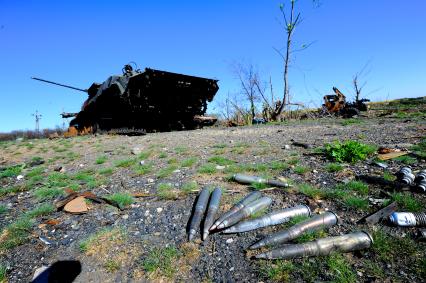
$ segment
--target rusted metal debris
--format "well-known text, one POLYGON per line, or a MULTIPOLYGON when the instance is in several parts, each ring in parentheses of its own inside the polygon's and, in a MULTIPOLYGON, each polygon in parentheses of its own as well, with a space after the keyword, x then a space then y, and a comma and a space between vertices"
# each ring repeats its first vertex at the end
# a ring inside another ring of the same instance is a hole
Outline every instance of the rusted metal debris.
POLYGON ((62 113, 63 117, 75 117, 70 123, 70 128, 66 136, 90 133, 100 131, 114 131, 119 134, 122 129, 125 134, 178 130, 199 128, 205 125, 212 125, 217 120, 213 117, 203 117, 207 108, 207 102, 211 101, 219 88, 216 80, 168 72, 147 68, 143 71, 134 68, 130 65, 124 65, 123 74, 110 76, 104 83, 93 83, 87 90, 38 78, 33 79, 88 93, 88 98, 83 104, 81 111, 77 113, 62 113))
POLYGON ((360 111, 366 111, 368 108, 366 102, 370 101, 367 99, 361 99, 357 101, 353 102, 346 102, 346 96, 340 91, 335 87, 333 87, 334 94, 330 95, 324 95, 324 101, 323 108, 326 112, 341 116, 344 118, 349 118, 360 114, 360 111))
POLYGON ((387 206, 364 218, 357 222, 361 223, 365 223, 364 222, 371 225, 377 224, 381 219, 385 219, 386 218, 394 212, 398 207, 397 202, 393 202, 387 206))
POLYGON ((334 252, 341 252, 343 253, 360 250, 368 248, 373 244, 373 239, 369 233, 361 231, 339 236, 318 239, 314 241, 301 244, 287 245, 283 247, 262 253, 255 256, 255 258, 262 259, 288 259, 312 256, 323 256, 328 255, 334 252))

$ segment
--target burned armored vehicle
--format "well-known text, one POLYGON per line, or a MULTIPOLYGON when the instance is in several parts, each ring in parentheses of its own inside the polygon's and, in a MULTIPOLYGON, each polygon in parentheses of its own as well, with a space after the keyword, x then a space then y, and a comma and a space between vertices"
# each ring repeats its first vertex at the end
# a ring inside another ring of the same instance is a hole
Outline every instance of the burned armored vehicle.
POLYGON ((95 82, 87 89, 81 89, 37 78, 33 79, 81 91, 87 92, 88 96, 79 113, 61 113, 64 118, 74 117, 70 123, 70 130, 80 134, 101 131, 114 131, 126 133, 134 133, 179 130, 198 128, 215 122, 215 118, 203 116, 207 108, 207 102, 211 102, 218 89, 218 80, 198 77, 174 73, 147 68, 143 72, 129 65, 124 66, 122 75, 111 76, 101 84, 95 82))

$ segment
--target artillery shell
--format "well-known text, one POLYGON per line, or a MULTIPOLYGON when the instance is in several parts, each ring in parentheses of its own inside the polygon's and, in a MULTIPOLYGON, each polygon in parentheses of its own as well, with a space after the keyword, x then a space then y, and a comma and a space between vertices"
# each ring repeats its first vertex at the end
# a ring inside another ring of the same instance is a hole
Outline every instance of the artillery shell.
POLYGON ((296 238, 308 231, 315 231, 320 229, 326 227, 332 226, 336 224, 338 220, 337 216, 331 212, 327 212, 315 216, 297 224, 293 226, 286 230, 280 231, 271 235, 252 245, 249 249, 255 249, 260 248, 266 246, 272 246, 287 242, 296 238))
POLYGON ((227 218, 221 223, 217 226, 217 229, 221 229, 232 226, 233 225, 237 223, 241 220, 264 208, 268 207, 272 202, 272 199, 268 197, 263 197, 261 198, 256 200, 251 203, 242 209, 233 214, 227 218))
POLYGON ((205 239, 207 238, 209 233, 209 229, 212 225, 214 221, 214 218, 218 209, 221 197, 222 192, 220 188, 216 188, 213 192, 210 199, 207 212, 207 215, 204 222, 203 229, 203 237, 202 235, 203 240, 207 240, 205 239))
POLYGON ((389 220, 393 225, 400 226, 405 226, 409 227, 411 226, 426 227, 426 212, 421 213, 401 212, 394 212, 389 216, 389 220))
POLYGON ((239 233, 257 229, 265 227, 284 223, 289 221, 293 217, 301 215, 310 216, 311 211, 309 207, 305 205, 299 205, 297 206, 277 211, 271 213, 256 219, 243 221, 223 231, 225 233, 239 233))
POLYGON ((302 244, 286 245, 284 247, 256 255, 255 257, 261 259, 289 259, 310 256, 322 256, 331 254, 333 252, 344 252, 342 253, 369 248, 373 243, 373 238, 366 232, 360 231, 340 236, 318 239, 314 241, 302 244))
POLYGON ((241 174, 235 174, 232 179, 239 183, 244 184, 263 183, 276 187, 288 187, 289 185, 280 181, 274 180, 270 180, 262 178, 257 176, 253 176, 241 174))
POLYGON ((201 221, 202 217, 204 214, 207 207, 207 203, 209 198, 210 193, 208 188, 204 188, 200 193, 198 197, 198 200, 195 206, 193 215, 190 223, 189 230, 189 241, 192 241, 196 233, 197 228, 200 226, 201 221))
POLYGON ((227 212, 217 219, 213 225, 209 230, 211 231, 215 229, 220 223, 231 215, 235 213, 246 206, 247 205, 257 199, 261 197, 261 193, 257 191, 253 191, 255 192, 252 192, 242 199, 236 204, 227 212))

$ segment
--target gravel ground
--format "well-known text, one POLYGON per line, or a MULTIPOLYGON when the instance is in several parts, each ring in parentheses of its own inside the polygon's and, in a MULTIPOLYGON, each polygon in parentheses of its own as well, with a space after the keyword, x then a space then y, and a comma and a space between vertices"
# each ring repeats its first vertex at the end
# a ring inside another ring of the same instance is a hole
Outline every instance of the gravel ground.
MULTIPOLYGON (((329 162, 322 154, 314 154, 314 150, 293 146, 291 140, 306 143, 315 148, 336 140, 351 139, 378 146, 408 148, 420 142, 425 135, 426 123, 422 120, 382 119, 367 118, 345 127, 340 119, 292 122, 287 124, 231 128, 211 128, 201 130, 150 134, 136 137, 106 135, 79 137, 71 139, 39 140, 3 143, 0 148, 0 167, 27 162, 37 155, 47 162, 41 165, 43 181, 33 183, 25 191, 0 195, 0 204, 7 209, 0 216, 1 241, 3 241, 6 228, 23 214, 41 204, 54 202, 55 198, 36 199, 35 193, 56 167, 61 166, 70 177, 81 171, 92 175, 98 182, 93 185, 84 180, 78 182, 79 190, 89 190, 101 197, 119 192, 148 193, 150 197, 136 198, 134 203, 121 210, 105 204, 89 203, 90 209, 86 214, 75 215, 57 211, 37 217, 24 243, 0 252, 0 263, 7 268, 7 282, 29 282, 37 268, 50 265, 58 260, 79 260, 83 270, 74 282, 135 282, 158 281, 223 282, 317 281, 360 282, 420 282, 425 281, 425 244, 415 240, 416 228, 393 228, 383 222, 373 226, 356 224, 358 220, 382 207, 384 200, 392 197, 392 192, 377 185, 369 185, 368 207, 364 209, 353 208, 338 200, 309 196, 298 191, 298 184, 307 183, 320 190, 331 188, 337 184, 350 181, 358 175, 373 175, 382 176, 384 171, 367 160, 353 164, 343 164, 344 170, 332 173, 324 169, 329 162), (209 159, 217 155, 225 157, 239 165, 269 164, 274 161, 284 162, 289 166, 280 170, 254 170, 248 174, 265 174, 285 178, 293 184, 292 189, 268 189, 262 193, 274 199, 269 211, 299 204, 308 204, 315 213, 332 210, 340 217, 340 224, 324 231, 331 236, 359 230, 368 231, 374 235, 380 230, 397 243, 402 241, 410 246, 410 252, 391 250, 381 251, 379 247, 339 256, 343 263, 336 268, 328 257, 278 261, 256 261, 246 251, 246 247, 281 227, 270 227, 247 233, 226 235, 218 233, 211 235, 205 243, 198 240, 188 246, 186 230, 196 193, 181 193, 183 183, 196 181, 198 188, 208 185, 220 186, 225 189, 220 208, 221 213, 250 191, 249 187, 227 181, 227 165, 219 165, 212 174, 198 172, 209 159), (172 270, 167 273, 159 268, 151 273, 145 262, 156 250, 174 246, 179 254, 171 259, 172 270), (82 251, 80 243, 104 228, 124 230, 124 240, 111 237, 94 247, 92 252, 82 251), (174 200, 157 197, 159 184, 168 184, 177 195, 174 200), (150 172, 137 172, 141 160, 153 167, 150 172), (140 158, 131 151, 151 152, 148 157, 140 158), (119 160, 131 160, 132 164, 126 167, 117 165, 119 160), (182 166, 182 162, 193 157, 193 164, 182 166), (104 168, 111 168, 111 174, 100 174, 104 168), (304 167, 304 173, 296 173, 296 167, 304 167), (47 220, 56 220, 56 225, 45 224, 47 220), (158 175, 165 168, 170 169, 168 174, 158 175), (49 245, 41 241, 40 237, 49 241, 49 245), (98 162, 99 157, 104 157, 104 162, 98 162)), ((0 179, 0 190, 26 184, 31 168, 22 171, 23 179, 18 181, 15 177, 0 179)), ((424 208, 426 201, 425 194, 406 193, 424 208)), ((395 160, 387 162, 389 173, 395 173, 404 163, 395 160)), ((418 157, 411 165, 414 170, 425 169, 425 161, 418 157)))

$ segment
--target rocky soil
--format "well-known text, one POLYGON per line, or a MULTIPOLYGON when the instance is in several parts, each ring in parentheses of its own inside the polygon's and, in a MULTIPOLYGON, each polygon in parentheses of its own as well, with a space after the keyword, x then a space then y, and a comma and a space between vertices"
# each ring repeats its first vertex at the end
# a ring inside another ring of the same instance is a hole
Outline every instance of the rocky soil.
POLYGON ((417 228, 392 227, 383 221, 375 225, 357 224, 359 220, 393 200, 397 201, 402 210, 425 211, 426 198, 425 194, 369 184, 366 192, 349 192, 360 201, 354 204, 343 199, 326 197, 321 192, 352 181, 359 175, 372 175, 390 178, 406 162, 415 170, 426 169, 425 159, 418 155, 387 161, 387 170, 374 164, 375 156, 353 164, 344 163, 335 173, 327 167, 331 162, 317 150, 333 140, 356 140, 369 145, 406 149, 420 143, 425 135, 426 123, 423 119, 408 120, 393 118, 359 118, 348 124, 339 119, 327 119, 235 128, 210 128, 201 130, 150 134, 143 136, 116 136, 106 135, 78 137, 69 139, 37 140, 6 142, 0 143, 0 168, 43 159, 43 164, 25 167, 19 172, 0 178, 0 242, 4 243, 13 236, 12 230, 21 233, 19 241, 11 245, 0 245, 0 266, 5 272, 5 282, 29 282, 38 268, 51 265, 57 261, 73 260, 80 261, 82 269, 75 282, 136 282, 159 281, 222 282, 301 282, 324 281, 349 282, 424 282, 426 278, 426 245, 417 239, 417 228), (198 240, 188 244, 186 230, 197 191, 204 186, 220 186, 224 192, 220 207, 221 213, 249 192, 252 188, 229 181, 228 177, 235 172, 282 178, 292 184, 290 189, 268 188, 262 192, 274 200, 268 211, 307 203, 315 213, 331 210, 341 218, 338 225, 312 235, 312 238, 339 235, 353 231, 363 230, 371 233, 375 239, 374 247, 366 250, 342 255, 286 261, 253 260, 246 248, 266 235, 283 227, 270 227, 247 233, 226 235, 218 233, 212 235, 205 241, 198 240), (13 225, 36 208, 53 204, 64 195, 67 188, 79 191, 90 191, 99 196, 110 196, 115 193, 144 193, 150 196, 135 198, 121 210, 106 204, 87 202, 90 209, 86 214, 74 214, 48 209, 32 216, 31 223, 23 228, 13 230, 13 225), (311 148, 294 146, 292 140, 308 144, 311 148))

